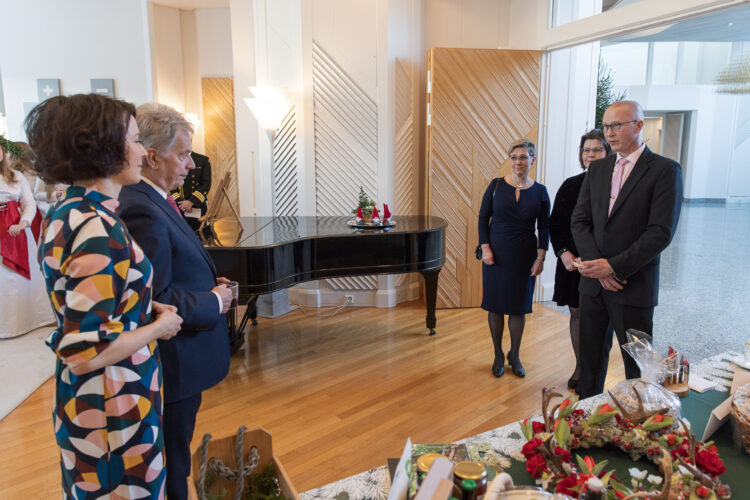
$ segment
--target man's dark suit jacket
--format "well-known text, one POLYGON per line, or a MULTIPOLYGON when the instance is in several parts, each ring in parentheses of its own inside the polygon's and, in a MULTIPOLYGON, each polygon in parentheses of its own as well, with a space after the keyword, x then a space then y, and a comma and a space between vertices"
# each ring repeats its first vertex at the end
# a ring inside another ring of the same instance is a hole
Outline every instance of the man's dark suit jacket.
POLYGON ((154 274, 152 287, 154 300, 176 306, 183 321, 181 331, 171 339, 159 342, 164 374, 164 403, 171 403, 196 395, 223 380, 228 372, 230 355, 227 323, 220 313, 218 299, 211 289, 217 284, 214 263, 193 231, 184 220, 150 185, 142 181, 138 184, 124 187, 119 195, 120 207, 118 214, 152 263, 154 274))
POLYGON ((192 202, 194 207, 201 209, 201 215, 205 215, 207 210, 207 197, 211 187, 212 177, 210 161, 208 157, 195 152, 190 153, 196 168, 190 170, 182 186, 170 192, 169 195, 177 202, 186 200, 192 202))
POLYGON ((660 253, 668 246, 676 229, 683 197, 682 170, 677 162, 655 154, 646 147, 625 182, 609 216, 610 187, 617 155, 592 162, 585 177, 571 221, 571 227, 574 239, 583 261, 607 258, 618 279, 627 280, 624 289, 617 292, 604 291, 597 279, 582 277, 578 289, 582 293, 593 297, 604 292, 613 302, 636 307, 655 307, 658 301, 660 253))

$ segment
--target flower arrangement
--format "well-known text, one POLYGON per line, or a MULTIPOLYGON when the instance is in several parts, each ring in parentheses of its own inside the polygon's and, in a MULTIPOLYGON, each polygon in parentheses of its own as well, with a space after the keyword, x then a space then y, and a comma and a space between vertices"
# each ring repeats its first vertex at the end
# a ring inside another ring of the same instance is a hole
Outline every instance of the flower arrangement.
POLYGON ((731 498, 731 489, 718 479, 726 470, 714 444, 699 442, 680 419, 681 428, 677 426, 674 418, 658 412, 644 417, 642 421, 636 422, 622 415, 619 410, 604 403, 591 412, 577 408, 577 403, 570 395, 548 412, 550 400, 561 395, 549 389, 542 389, 543 422, 524 420, 520 425, 527 442, 521 450, 526 459, 526 470, 546 490, 565 494, 577 498, 584 493, 588 479, 597 475, 605 485, 607 499, 629 499, 638 498, 691 500, 704 498, 714 500, 722 500, 731 498), (627 485, 619 481, 612 471, 605 471, 606 460, 597 464, 590 456, 572 458, 571 451, 598 447, 613 446, 628 454, 634 461, 644 456, 658 464, 664 477, 654 476, 634 468, 630 468, 631 484, 627 485))

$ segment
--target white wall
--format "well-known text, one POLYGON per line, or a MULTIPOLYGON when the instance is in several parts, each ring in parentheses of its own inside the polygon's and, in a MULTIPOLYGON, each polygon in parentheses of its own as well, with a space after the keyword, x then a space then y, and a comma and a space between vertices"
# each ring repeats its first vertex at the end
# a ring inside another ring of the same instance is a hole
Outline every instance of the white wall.
POLYGON ((233 73, 231 17, 229 8, 215 8, 211 9, 194 9, 197 33, 198 61, 201 77, 231 77, 233 73))
POLYGON ((424 43, 425 51, 435 47, 456 48, 496 48, 507 47, 511 45, 510 34, 510 8, 512 2, 508 0, 424 0, 424 43))
POLYGON ((691 129, 684 132, 690 134, 687 162, 683 167, 685 187, 685 197, 691 199, 727 199, 733 197, 750 198, 750 169, 745 168, 748 144, 746 140, 737 142, 740 127, 738 106, 739 98, 731 95, 716 93, 714 86, 704 85, 653 86, 640 86, 616 87, 617 90, 625 89, 629 99, 638 100, 646 111, 673 112, 692 111, 691 129))
POLYGON ((138 104, 152 100, 151 71, 147 22, 147 5, 145 0, 112 0, 105 2, 97 0, 42 0, 26 1, 0 0, 0 45, 3 49, 0 65, 8 123, 8 138, 19 140, 23 138, 24 102, 38 102, 36 78, 59 78, 62 94, 90 93, 90 78, 114 78, 116 97, 138 104))
POLYGON ((185 89, 182 44, 182 32, 180 10, 151 3, 152 47, 152 52, 154 72, 154 97, 155 101, 172 107, 181 112, 185 112, 185 89))
POLYGON ((240 212, 242 216, 251 216, 256 215, 255 204, 256 199, 255 170, 255 157, 258 147, 258 124, 243 99, 253 97, 247 88, 256 84, 254 27, 255 21, 253 3, 246 0, 230 0, 233 69, 234 85, 236 139, 238 179, 240 212))

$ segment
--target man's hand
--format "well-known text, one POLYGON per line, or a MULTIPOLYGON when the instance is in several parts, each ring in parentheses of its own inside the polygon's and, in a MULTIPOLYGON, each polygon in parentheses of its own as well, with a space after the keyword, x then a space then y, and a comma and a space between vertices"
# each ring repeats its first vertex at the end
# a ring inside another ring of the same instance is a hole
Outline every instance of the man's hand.
POLYGON ((179 208, 183 213, 187 213, 191 211, 193 207, 193 203, 188 200, 184 200, 177 203, 177 204, 179 208))
POLYGON ((229 309, 231 305, 232 297, 232 293, 230 289, 226 285, 222 283, 222 284, 215 286, 211 291, 219 294, 222 303, 222 307, 221 314, 225 314, 229 309))
POLYGON ((623 289, 624 287, 623 285, 627 283, 627 281, 619 282, 615 277, 611 276, 610 277, 600 278, 599 277, 599 281, 602 287, 606 290, 616 292, 623 289))
POLYGON ((229 284, 231 281, 228 279, 224 277, 217 277, 216 281, 218 285, 219 284, 229 284))
POLYGON ((560 257, 561 260, 564 266, 567 271, 574 271, 577 267, 573 264, 576 260, 576 256, 569 251, 565 251, 560 257))
POLYGON ((591 278, 605 278, 613 275, 612 269, 605 258, 598 259, 582 262, 578 269, 581 275, 591 278))

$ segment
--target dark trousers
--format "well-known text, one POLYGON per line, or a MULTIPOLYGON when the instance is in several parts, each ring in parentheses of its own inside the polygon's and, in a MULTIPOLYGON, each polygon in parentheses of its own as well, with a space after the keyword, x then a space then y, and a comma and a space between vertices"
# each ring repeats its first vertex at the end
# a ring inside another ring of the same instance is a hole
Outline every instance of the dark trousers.
MULTIPOLYGON (((612 330, 613 328, 620 346, 628 342, 625 334, 627 329, 639 330, 652 335, 654 307, 633 307, 614 302, 609 295, 602 293, 595 297, 580 294, 581 317, 580 324, 580 350, 581 376, 576 389, 581 398, 589 397, 603 392, 609 361, 609 354, 612 344, 612 330)), ((640 370, 635 362, 626 352, 621 349, 624 365, 626 378, 630 379, 640 377, 640 370)))
POLYGON ((187 488, 187 479, 190 474, 191 459, 190 444, 193 435, 197 414, 202 400, 201 393, 180 401, 165 404, 163 423, 165 442, 166 466, 166 494, 167 500, 184 500, 188 499, 187 488))

